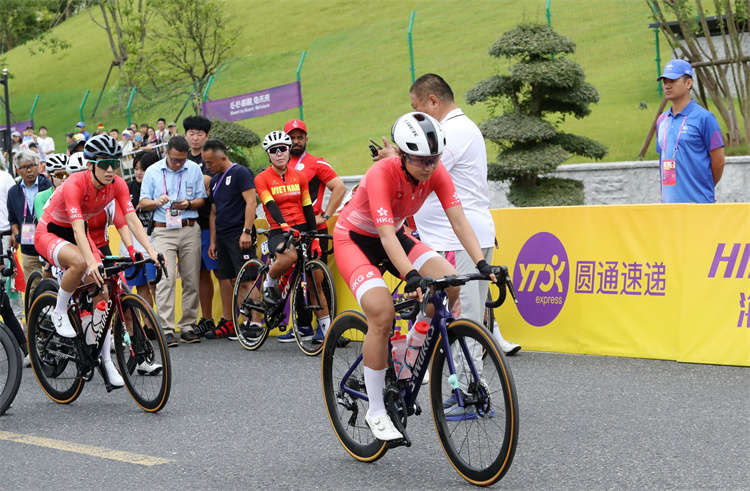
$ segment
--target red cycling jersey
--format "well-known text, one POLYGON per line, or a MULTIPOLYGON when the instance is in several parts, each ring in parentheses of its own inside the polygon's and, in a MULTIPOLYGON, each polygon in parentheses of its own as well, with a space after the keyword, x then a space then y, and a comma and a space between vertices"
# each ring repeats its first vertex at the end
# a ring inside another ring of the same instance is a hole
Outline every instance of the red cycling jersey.
POLYGON ((284 219, 288 225, 293 226, 307 223, 302 206, 311 205, 307 179, 303 173, 295 170, 289 166, 283 176, 279 174, 270 166, 255 177, 255 187, 265 211, 267 221, 270 229, 279 229, 280 225, 273 220, 266 206, 270 201, 275 201, 284 219))
POLYGON ((72 174, 53 194, 40 221, 46 223, 53 223, 60 226, 69 227, 73 220, 88 220, 101 212, 111 201, 116 200, 123 211, 123 215, 135 212, 130 197, 130 193, 124 180, 120 176, 115 176, 113 183, 97 191, 91 182, 91 171, 83 171, 72 174))
MULTIPOLYGON (((296 170, 304 173, 308 180, 309 191, 312 202, 315 215, 319 215, 323 213, 322 203, 327 183, 338 177, 337 173, 333 170, 330 164, 326 160, 312 155, 305 152, 298 157, 292 156, 288 165, 296 170)), ((327 228, 324 222, 321 228, 327 228)))
POLYGON ((108 204, 105 209, 87 221, 88 234, 98 249, 110 243, 108 234, 110 220, 114 224, 116 229, 118 230, 127 225, 125 218, 118 203, 115 201, 108 204))
POLYGON ((427 181, 419 182, 416 188, 407 180, 399 157, 391 157, 377 162, 367 172, 353 196, 341 212, 336 226, 361 234, 378 237, 377 227, 383 225, 392 225, 398 230, 407 218, 414 214, 422 206, 428 195, 434 191, 445 210, 461 204, 449 174, 443 165, 439 165, 427 181))

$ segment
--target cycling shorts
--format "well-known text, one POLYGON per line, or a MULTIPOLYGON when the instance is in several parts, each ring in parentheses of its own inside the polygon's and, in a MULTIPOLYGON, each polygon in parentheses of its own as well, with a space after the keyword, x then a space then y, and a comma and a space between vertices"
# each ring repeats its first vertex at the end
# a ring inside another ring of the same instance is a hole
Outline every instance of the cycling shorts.
MULTIPOLYGON (((40 220, 36 228, 34 240, 34 244, 37 251, 49 264, 62 268, 58 261, 58 254, 63 247, 68 244, 77 245, 72 227, 66 227, 40 220)), ((87 238, 92 252, 97 261, 101 262, 102 257, 100 252, 87 233, 87 238)))
MULTIPOLYGON (((394 276, 400 277, 398 271, 391 265, 380 238, 345 230, 341 227, 336 227, 333 234, 334 254, 339 271, 359 303, 363 294, 372 288, 381 287, 388 288, 382 276, 381 269, 390 271, 394 276)), ((434 257, 440 257, 437 253, 417 239, 407 234, 403 226, 397 231, 396 235, 409 260, 417 270, 421 269, 425 262, 434 257)))

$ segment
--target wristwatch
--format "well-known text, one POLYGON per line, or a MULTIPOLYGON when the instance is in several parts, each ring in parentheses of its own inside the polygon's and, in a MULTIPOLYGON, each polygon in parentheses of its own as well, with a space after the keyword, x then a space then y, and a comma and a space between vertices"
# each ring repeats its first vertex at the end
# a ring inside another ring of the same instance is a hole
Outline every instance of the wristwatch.
POLYGON ((326 220, 329 220, 330 218, 329 214, 328 216, 324 211, 322 215, 326 220))
POLYGON ((192 205, 190 200, 186 200, 187 205, 186 209, 189 210, 193 209, 192 208, 192 205))
POLYGON ((243 228, 243 233, 250 234, 252 234, 252 229, 247 228, 243 228))

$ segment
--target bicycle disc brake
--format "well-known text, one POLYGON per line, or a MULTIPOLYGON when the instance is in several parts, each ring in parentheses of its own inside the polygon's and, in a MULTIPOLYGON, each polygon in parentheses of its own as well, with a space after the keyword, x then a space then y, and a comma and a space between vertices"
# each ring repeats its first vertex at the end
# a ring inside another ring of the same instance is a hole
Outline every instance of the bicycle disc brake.
POLYGON ((385 390, 384 397, 385 406, 388 413, 395 426, 403 436, 403 439, 394 440, 388 442, 388 447, 392 448, 404 445, 407 447, 411 447, 411 441, 406 431, 407 416, 406 405, 403 396, 399 390, 393 387, 390 387, 385 390))

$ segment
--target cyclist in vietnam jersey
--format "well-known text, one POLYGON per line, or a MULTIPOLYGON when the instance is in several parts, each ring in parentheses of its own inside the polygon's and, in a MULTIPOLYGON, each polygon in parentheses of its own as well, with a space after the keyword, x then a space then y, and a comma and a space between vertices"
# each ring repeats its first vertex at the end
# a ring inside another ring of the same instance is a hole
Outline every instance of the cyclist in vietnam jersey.
MULTIPOLYGON (((85 275, 101 286, 102 278, 98 270, 101 256, 86 232, 86 221, 100 213, 111 201, 116 200, 123 210, 126 223, 120 235, 133 258, 135 254, 130 231, 144 244, 149 244, 146 233, 136 215, 130 199, 128 188, 124 180, 115 174, 123 154, 117 142, 107 134, 93 136, 84 146, 84 155, 92 166, 90 170, 73 174, 52 196, 36 230, 35 245, 37 252, 53 265, 66 269, 61 281, 56 305, 52 317, 57 335, 68 338, 76 337, 76 333, 67 314, 67 306, 73 292, 85 275)), ((123 386, 123 381, 110 358, 109 346, 111 339, 111 330, 105 338, 102 350, 103 363, 113 386, 123 386)), ((147 252, 151 258, 156 259, 156 251, 148 245, 147 252)))
MULTIPOLYGON (((304 174, 288 166, 290 156, 291 138, 284 131, 273 131, 263 139, 263 148, 268 154, 271 165, 255 178, 256 190, 264 209, 270 230, 268 236, 269 252, 277 257, 267 275, 263 290, 264 299, 269 303, 279 303, 276 287, 280 276, 291 268, 297 260, 296 248, 291 246, 284 251, 281 247, 284 241, 283 233, 290 232, 299 236, 295 231, 316 230, 316 222, 308 187, 308 182, 304 174)), ((325 332, 330 323, 329 310, 325 307, 316 312, 321 329, 325 332)), ((321 255, 319 240, 314 239, 311 250, 313 257, 321 255)))
MULTIPOLYGON (((367 171, 356 192, 341 212, 334 231, 334 254, 341 274, 364 311, 368 325, 362 351, 366 391, 369 396, 369 406, 365 419, 377 439, 385 441, 403 438, 387 414, 382 396, 388 359, 388 341, 395 313, 391 294, 377 266, 384 260, 389 260, 389 271, 406 280, 405 297, 421 299, 423 294, 419 286, 423 276, 440 277, 457 273, 448 261, 405 231, 403 222, 420 208, 429 194, 435 192, 456 234, 481 273, 489 275, 495 281, 491 268, 486 262, 475 234, 465 215, 449 174, 439 160, 445 145, 445 135, 439 122, 427 114, 415 112, 401 116, 392 127, 392 139, 399 148, 398 156, 380 160, 367 171)), ((458 298, 459 289, 455 287, 446 290, 451 307, 458 298)))

